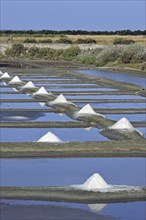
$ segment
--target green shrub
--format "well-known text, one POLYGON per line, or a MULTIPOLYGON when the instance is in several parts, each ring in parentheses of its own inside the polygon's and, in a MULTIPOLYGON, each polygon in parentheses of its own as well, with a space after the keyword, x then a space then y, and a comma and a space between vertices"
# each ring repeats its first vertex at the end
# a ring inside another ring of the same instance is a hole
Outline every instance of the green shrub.
POLYGON ((144 46, 138 44, 134 44, 134 45, 125 46, 122 51, 121 57, 120 58, 123 64, 124 63, 136 63, 144 61, 145 59, 146 54, 144 46))
POLYGON ((52 43, 52 39, 45 39, 43 40, 39 40, 38 43, 50 43, 48 44, 52 43))
POLYGON ((81 50, 80 49, 78 46, 71 46, 71 47, 64 50, 63 49, 62 57, 66 60, 74 60, 76 57, 77 59, 77 57, 79 54, 81 50))
POLYGON ((113 42, 114 45, 121 44, 126 44, 126 45, 135 43, 135 41, 131 39, 120 38, 116 38, 113 42))
POLYGON ((56 39, 55 43, 61 43, 68 44, 72 44, 72 41, 70 39, 66 38, 61 38, 57 40, 56 39))
POLYGON ((7 48, 5 52, 5 55, 11 57, 21 57, 25 55, 26 49, 23 44, 13 44, 11 48, 7 48))
POLYGON ((92 55, 90 55, 86 54, 88 55, 83 55, 83 56, 79 58, 79 61, 85 64, 95 64, 96 62, 96 56, 92 55))
POLYGON ((101 51, 97 56, 97 63, 96 61, 97 66, 103 66, 105 65, 109 62, 114 62, 120 59, 120 58, 122 51, 122 49, 123 48, 114 46, 110 46, 106 48, 101 51))
POLYGON ((96 44, 96 40, 90 38, 82 39, 80 38, 78 39, 73 43, 78 44, 96 44))
POLYGON ((24 43, 36 43, 38 42, 34 39, 30 38, 31 39, 28 38, 24 40, 24 43))
POLYGON ((34 46, 32 47, 30 47, 27 52, 27 57, 33 59, 38 58, 39 50, 39 48, 34 46))

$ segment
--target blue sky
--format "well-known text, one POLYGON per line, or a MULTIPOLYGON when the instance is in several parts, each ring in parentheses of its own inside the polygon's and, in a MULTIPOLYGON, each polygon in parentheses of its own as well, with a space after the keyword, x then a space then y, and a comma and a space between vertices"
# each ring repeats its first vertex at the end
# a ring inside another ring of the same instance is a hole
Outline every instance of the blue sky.
POLYGON ((145 9, 145 0, 113 0, 115 1, 107 0, 84 0, 68 0, 64 1, 60 0, 54 0, 52 1, 48 0, 42 1, 44 0, 15 0, 17 1, 9 0, 1 0, 1 29, 24 30, 40 30, 44 29, 57 30, 101 30, 119 30, 128 29, 135 30, 139 29, 143 30, 146 29, 145 24, 145 18, 146 14, 145 9))

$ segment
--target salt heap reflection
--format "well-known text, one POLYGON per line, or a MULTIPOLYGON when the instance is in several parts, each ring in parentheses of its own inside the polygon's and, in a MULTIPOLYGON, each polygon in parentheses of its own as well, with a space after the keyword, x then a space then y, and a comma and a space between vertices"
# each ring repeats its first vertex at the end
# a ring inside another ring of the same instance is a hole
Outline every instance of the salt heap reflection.
POLYGON ((88 207, 94 212, 98 213, 108 205, 106 204, 88 204, 88 207))

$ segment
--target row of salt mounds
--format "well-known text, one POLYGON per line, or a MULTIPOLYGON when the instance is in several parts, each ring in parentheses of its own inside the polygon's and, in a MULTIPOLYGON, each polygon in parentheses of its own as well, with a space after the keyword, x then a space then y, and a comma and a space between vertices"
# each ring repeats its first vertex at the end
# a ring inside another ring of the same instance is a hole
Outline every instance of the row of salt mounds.
POLYGON ((92 115, 104 117, 105 119, 105 116, 101 114, 95 112, 93 108, 92 108, 90 104, 86 104, 85 106, 78 111, 75 115, 75 117, 76 119, 80 117, 84 116, 88 117, 86 116, 92 116, 92 115))
POLYGON ((60 143, 64 142, 51 132, 48 132, 48 133, 41 137, 37 142, 43 142, 56 143, 60 143))
POLYGON ((67 99, 62 95, 64 94, 60 94, 55 100, 48 103, 50 105, 48 106, 55 107, 57 105, 62 105, 60 106, 65 105, 72 105, 77 107, 75 104, 69 101, 67 101, 67 99))
POLYGON ((21 80, 20 79, 18 76, 16 76, 10 80, 8 84, 9 85, 17 85, 15 84, 19 85, 23 85, 25 83, 21 80))
POLYGON ((103 179, 99 173, 96 173, 94 174, 86 180, 83 184, 71 185, 69 186, 72 188, 80 190, 88 191, 92 191, 107 192, 112 192, 123 191, 127 191, 134 190, 139 191, 142 189, 138 186, 134 186, 122 185, 110 185, 106 183, 104 179, 103 179))
POLYGON ((124 118, 122 118, 113 125, 114 126, 108 127, 108 129, 113 130, 121 130, 125 131, 130 132, 136 131, 137 132, 142 136, 143 135, 139 130, 135 129, 132 125, 128 120, 129 119, 127 119, 123 117, 124 118))

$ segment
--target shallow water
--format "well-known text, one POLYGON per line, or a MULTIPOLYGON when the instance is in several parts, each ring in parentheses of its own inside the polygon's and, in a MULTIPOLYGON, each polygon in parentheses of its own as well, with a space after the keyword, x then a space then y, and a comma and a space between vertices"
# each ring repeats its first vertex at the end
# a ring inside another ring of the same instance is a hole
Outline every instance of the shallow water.
POLYGON ((12 99, 13 100, 18 99, 22 99, 20 100, 24 99, 25 100, 30 99, 28 100, 32 99, 32 98, 25 94, 21 94, 17 93, 15 94, 0 94, 0 98, 3 99, 9 99, 7 100, 12 99))
POLYGON ((129 99, 133 100, 136 99, 140 100, 138 99, 146 100, 146 98, 141 96, 133 95, 94 95, 90 94, 92 95, 89 94, 85 95, 87 94, 83 95, 78 94, 76 95, 65 95, 66 98, 75 99, 104 99, 102 100, 107 99, 105 100, 110 99, 117 99, 121 100, 128 99, 129 101, 129 99))
MULTIPOLYGON (((79 83, 75 83, 71 84, 72 83, 66 83, 68 84, 61 82, 63 83, 54 83, 48 84, 50 83, 47 84, 46 82, 45 86, 50 86, 51 87, 55 86, 56 88, 56 86, 61 87, 69 87, 67 86, 76 87, 81 87, 92 86, 90 87, 94 86, 94 87, 98 85, 94 84, 90 84, 86 83, 81 84, 79 81, 79 83)), ((37 86, 42 86, 45 84, 41 83, 36 83, 37 86)))
POLYGON ((43 106, 43 107, 38 103, 40 102, 19 102, 21 103, 17 102, 8 102, 6 103, 0 103, 0 107, 2 108, 11 109, 37 109, 48 108, 47 106, 43 106))
POLYGON ((119 219, 124 220, 128 219, 135 220, 145 220, 146 214, 145 210, 146 202, 131 202, 127 203, 109 204, 82 204, 58 202, 37 201, 9 200, 2 200, 1 211, 2 209, 1 215, 7 216, 6 220, 11 220, 12 218, 16 220, 20 220, 20 218, 24 220, 30 220, 30 213, 34 220, 38 220, 43 219, 48 220, 57 219, 70 220, 68 219, 75 220, 93 220, 97 219, 102 220, 115 220, 119 219), (28 218, 25 216, 29 216, 28 218))
POLYGON ((108 139, 99 133, 97 128, 93 128, 89 131, 88 131, 83 128, 1 128, 1 142, 32 142, 36 141, 48 132, 50 131, 60 138, 62 141, 67 142, 73 142, 92 141, 107 141, 108 139))
POLYGON ((28 81, 31 81, 29 80, 33 81, 34 79, 35 83, 37 81, 44 81, 42 80, 47 81, 61 81, 59 80, 63 81, 67 81, 74 80, 72 81, 77 80, 79 79, 75 78, 69 78, 55 77, 48 77, 50 76, 42 77, 37 77, 33 76, 35 77, 21 77, 22 81, 24 79, 28 81))
POLYGON ((141 131, 145 139, 146 137, 146 127, 138 127, 140 128, 136 128, 141 131))
POLYGON ((71 158, 69 159, 1 159, 1 185, 4 186, 60 186, 76 184, 81 184, 87 180, 91 175, 95 173, 99 173, 105 180, 109 184, 117 185, 121 185, 146 186, 145 167, 146 158, 71 158))
POLYGON ((127 118, 130 122, 134 121, 138 122, 139 121, 146 121, 146 117, 145 114, 104 114, 107 118, 113 120, 117 120, 117 121, 123 117, 127 118))
POLYGON ((58 113, 54 113, 48 112, 50 113, 46 113, 39 111, 41 112, 33 112, 27 111, 29 112, 25 111, 9 112, 4 111, 6 112, 1 112, 0 115, 0 119, 2 122, 7 121, 34 121, 38 122, 61 121, 75 121, 69 117, 68 117, 64 114, 65 115, 56 114, 58 113))
POLYGON ((118 72, 107 71, 95 70, 76 70, 75 72, 83 74, 92 76, 105 78, 115 80, 115 81, 129 83, 144 87, 146 86, 146 81, 145 77, 140 77, 131 75, 127 73, 123 73, 125 74, 118 72))
POLYGON ((53 91, 51 92, 56 91, 58 92, 59 91, 63 93, 65 90, 65 92, 68 91, 73 91, 80 92, 80 91, 84 92, 93 91, 108 91, 106 92, 111 91, 119 91, 117 89, 105 88, 75 88, 69 87, 71 88, 50 88, 49 91, 53 91))
MULTIPOLYGON (((89 103, 92 107, 93 108, 100 108, 111 109, 115 109, 113 108, 117 109, 121 109, 119 108, 126 109, 130 109, 134 108, 132 109, 139 108, 146 108, 146 104, 144 103, 90 103, 89 101, 89 103)), ((77 103, 78 106, 81 107, 85 106, 85 103, 77 103)))
POLYGON ((1 87, 0 85, 0 92, 13 92, 14 91, 13 88, 9 87, 1 87))

